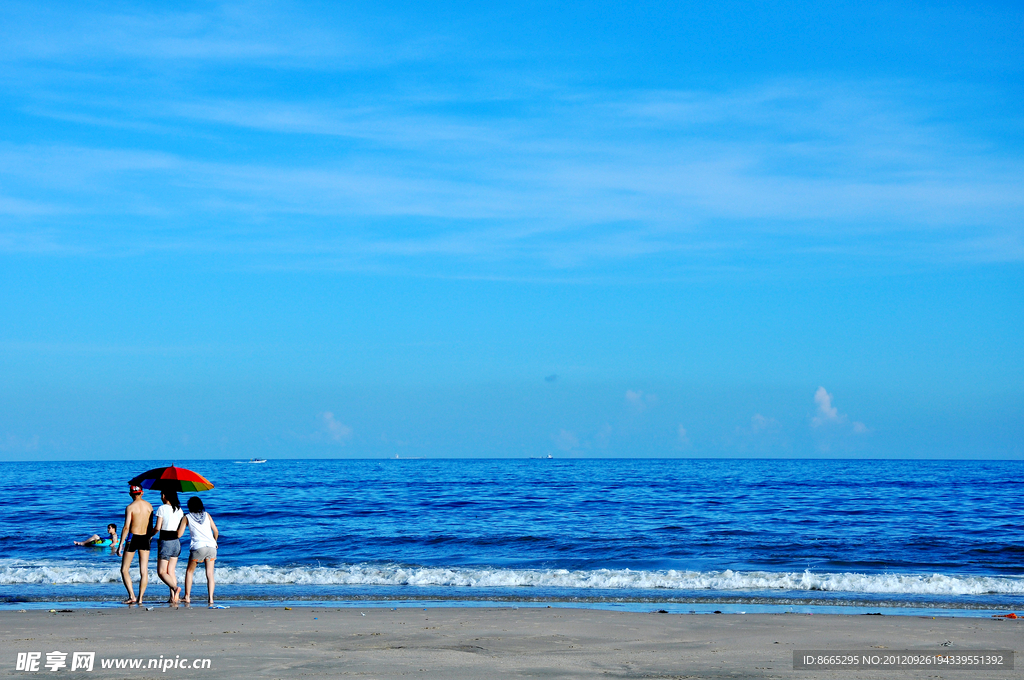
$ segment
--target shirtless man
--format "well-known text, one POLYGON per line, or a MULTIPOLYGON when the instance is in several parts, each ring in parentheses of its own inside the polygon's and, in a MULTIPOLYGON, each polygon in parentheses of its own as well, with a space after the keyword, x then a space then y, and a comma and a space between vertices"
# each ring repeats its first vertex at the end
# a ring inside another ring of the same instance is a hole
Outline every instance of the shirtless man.
POLYGON ((149 502, 142 499, 143 488, 132 485, 128 491, 133 500, 125 509, 125 521, 117 553, 122 556, 121 573, 123 582, 129 596, 125 604, 140 604, 148 583, 148 562, 150 551, 150 523, 153 509, 149 502), (135 598, 132 580, 130 576, 130 568, 135 551, 139 551, 140 583, 138 600, 135 598))

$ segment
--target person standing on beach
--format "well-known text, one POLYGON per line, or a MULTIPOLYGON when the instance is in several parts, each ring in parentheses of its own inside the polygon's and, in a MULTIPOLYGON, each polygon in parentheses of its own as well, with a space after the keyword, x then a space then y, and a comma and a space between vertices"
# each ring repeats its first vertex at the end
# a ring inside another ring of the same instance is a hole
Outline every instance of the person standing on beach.
POLYGON ((168 602, 173 604, 179 602, 181 589, 176 580, 176 565, 181 549, 177 529, 183 517, 176 490, 166 490, 161 492, 162 505, 156 510, 156 529, 158 541, 158 577, 169 587, 170 591, 168 602))
POLYGON ((121 576, 129 597, 123 602, 128 605, 141 603, 145 591, 148 584, 148 562, 150 550, 150 525, 153 512, 152 506, 142 498, 143 488, 131 484, 129 491, 132 501, 126 508, 124 525, 117 553, 122 555, 121 576), (136 599, 130 574, 130 568, 135 552, 139 552, 140 582, 138 599, 136 599))
POLYGON ((189 513, 182 518, 177 530, 177 535, 180 539, 187 525, 190 532, 190 552, 185 579, 185 602, 189 603, 195 569, 198 563, 204 562, 207 581, 208 599, 208 606, 214 607, 214 565, 217 555, 217 542, 219 532, 210 514, 206 512, 203 502, 197 497, 193 496, 188 502, 189 513))

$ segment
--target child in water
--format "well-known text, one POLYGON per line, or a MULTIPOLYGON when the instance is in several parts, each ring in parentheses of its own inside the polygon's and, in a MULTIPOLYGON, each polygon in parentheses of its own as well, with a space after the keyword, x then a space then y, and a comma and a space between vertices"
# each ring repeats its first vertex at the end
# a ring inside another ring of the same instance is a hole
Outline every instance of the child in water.
POLYGON ((110 546, 118 544, 118 539, 116 525, 112 523, 107 525, 107 531, 110 537, 102 538, 96 534, 83 541, 74 541, 75 546, 86 546, 90 547, 97 546, 110 546))

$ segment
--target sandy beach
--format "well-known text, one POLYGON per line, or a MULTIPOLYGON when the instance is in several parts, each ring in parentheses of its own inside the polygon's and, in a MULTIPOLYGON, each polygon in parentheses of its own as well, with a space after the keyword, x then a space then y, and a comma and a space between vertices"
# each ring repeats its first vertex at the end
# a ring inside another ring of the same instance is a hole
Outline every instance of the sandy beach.
POLYGON ((1 677, 33 675, 15 668, 19 652, 41 652, 39 672, 45 673, 48 652, 67 652, 66 666, 56 672, 77 677, 281 678, 324 677, 404 678, 423 677, 460 679, 506 677, 578 678, 799 678, 924 677, 933 678, 1020 677, 1022 671, 905 670, 901 671, 793 670, 793 650, 912 649, 942 651, 1019 648, 1024 635, 1021 621, 968 618, 778 614, 736 615, 696 615, 646 614, 552 608, 400 608, 237 608, 221 609, 80 609, 72 611, 9 611, 0 613, 0 641, 5 651, 1 677), (149 660, 209 659, 209 668, 148 668, 149 660), (71 671, 73 652, 96 652, 93 672, 71 671), (139 669, 101 668, 103 659, 142 659, 139 669))

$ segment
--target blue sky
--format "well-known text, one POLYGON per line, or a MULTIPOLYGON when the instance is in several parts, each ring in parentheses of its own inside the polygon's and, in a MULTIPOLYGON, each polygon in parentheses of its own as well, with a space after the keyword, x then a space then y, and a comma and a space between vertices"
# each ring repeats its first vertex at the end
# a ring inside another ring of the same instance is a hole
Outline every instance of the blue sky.
POLYGON ((0 459, 91 458, 525 456, 1024 457, 1024 322, 1024 9, 1017 3, 578 3, 572 4, 380 3, 5 3, 0 20, 0 459))

